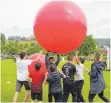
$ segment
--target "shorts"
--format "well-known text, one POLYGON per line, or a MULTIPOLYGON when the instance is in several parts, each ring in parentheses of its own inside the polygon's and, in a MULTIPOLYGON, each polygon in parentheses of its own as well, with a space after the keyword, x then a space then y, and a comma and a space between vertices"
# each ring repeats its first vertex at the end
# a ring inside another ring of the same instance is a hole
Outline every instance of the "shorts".
POLYGON ((38 93, 35 93, 31 92, 31 99, 33 100, 38 99, 36 100, 42 101, 42 92, 38 93))
POLYGON ((25 89, 25 90, 29 91, 30 89, 30 87, 28 81, 21 81, 17 80, 16 83, 16 92, 20 92, 23 85, 24 85, 25 89))

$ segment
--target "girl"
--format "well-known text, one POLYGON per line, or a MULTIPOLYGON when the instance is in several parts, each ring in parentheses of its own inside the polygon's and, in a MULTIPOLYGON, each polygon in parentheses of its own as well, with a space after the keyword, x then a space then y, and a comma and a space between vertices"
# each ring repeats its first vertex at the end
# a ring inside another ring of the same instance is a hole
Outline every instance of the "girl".
POLYGON ((110 102, 109 101, 104 95, 105 84, 103 76, 103 70, 106 64, 104 64, 106 63, 101 60, 103 59, 99 57, 102 56, 98 53, 96 53, 94 58, 94 62, 91 66, 91 72, 87 71, 90 77, 90 87, 89 98, 89 102, 93 102, 93 100, 97 93, 101 99, 106 102, 110 102))

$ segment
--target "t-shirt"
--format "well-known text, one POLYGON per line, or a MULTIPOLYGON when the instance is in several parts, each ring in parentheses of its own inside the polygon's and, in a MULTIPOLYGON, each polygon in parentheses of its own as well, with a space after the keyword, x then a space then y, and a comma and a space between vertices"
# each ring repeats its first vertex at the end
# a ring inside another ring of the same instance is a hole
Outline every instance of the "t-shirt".
POLYGON ((29 59, 26 60, 22 59, 24 60, 20 59, 17 59, 16 63, 17 71, 17 80, 22 81, 27 81, 28 71, 28 66, 31 64, 32 60, 27 60, 29 59))
POLYGON ((43 81, 45 78, 45 74, 47 71, 45 64, 43 65, 42 63, 41 66, 40 70, 36 70, 34 66, 35 62, 34 61, 31 65, 30 64, 28 68, 30 69, 28 69, 29 73, 29 77, 32 78, 31 88, 31 92, 36 93, 40 93, 42 90, 42 85, 43 81))
POLYGON ((70 85, 74 83, 74 74, 76 73, 76 69, 74 65, 75 64, 73 64, 69 62, 65 64, 64 64, 62 68, 63 73, 67 76, 65 77, 67 78, 63 79, 63 84, 66 85, 70 85))
POLYGON ((61 78, 63 77, 61 73, 57 72, 56 72, 54 73, 53 73, 49 75, 48 76, 47 80, 49 83, 51 89, 51 93, 57 93, 62 91, 61 82, 61 78))
POLYGON ((80 80, 84 80, 83 72, 84 68, 84 65, 80 63, 80 64, 76 66, 76 69, 77 81, 80 80))

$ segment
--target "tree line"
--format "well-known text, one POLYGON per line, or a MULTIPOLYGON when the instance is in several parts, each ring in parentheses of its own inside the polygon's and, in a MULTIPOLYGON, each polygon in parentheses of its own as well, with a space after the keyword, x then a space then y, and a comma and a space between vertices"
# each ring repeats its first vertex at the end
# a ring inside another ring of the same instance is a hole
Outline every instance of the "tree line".
POLYGON ((24 37, 26 36, 8 36, 8 40, 12 41, 16 40, 17 41, 26 41, 31 40, 35 40, 34 36, 24 37))
MULTIPOLYGON (((47 52, 46 50, 42 48, 40 44, 35 40, 31 41, 33 40, 29 41, 31 40, 27 41, 23 41, 13 40, 6 40, 5 35, 6 34, 2 33, 0 34, 1 40, 1 53, 3 54, 16 55, 23 51, 25 51, 29 54, 28 55, 34 54, 32 53, 39 52, 41 50, 43 50, 44 53, 47 52)), ((87 36, 86 37, 82 44, 77 50, 81 51, 80 52, 80 55, 87 56, 91 54, 96 53, 94 52, 98 50, 97 46, 96 41, 93 37, 92 35, 89 35, 87 36)), ((74 53, 76 50, 72 52, 69 54, 74 54, 74 53)))

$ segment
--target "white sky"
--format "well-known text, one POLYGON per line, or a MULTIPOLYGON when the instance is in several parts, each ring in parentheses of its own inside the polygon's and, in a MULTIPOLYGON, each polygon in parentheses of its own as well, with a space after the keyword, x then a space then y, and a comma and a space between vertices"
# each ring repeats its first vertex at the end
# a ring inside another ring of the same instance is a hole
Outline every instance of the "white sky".
MULTIPOLYGON (((0 32, 6 33, 5 34, 6 36, 17 35, 25 36, 29 36, 33 34, 33 25, 35 17, 35 16, 42 6, 46 3, 53 0, 0 0, 0 27, 0 32)), ((84 12, 86 16, 88 25, 88 30, 87 34, 92 34, 94 37, 99 38, 109 38, 110 36, 110 17, 110 5, 111 1, 107 0, 72 0, 70 1, 74 1, 84 12)))

